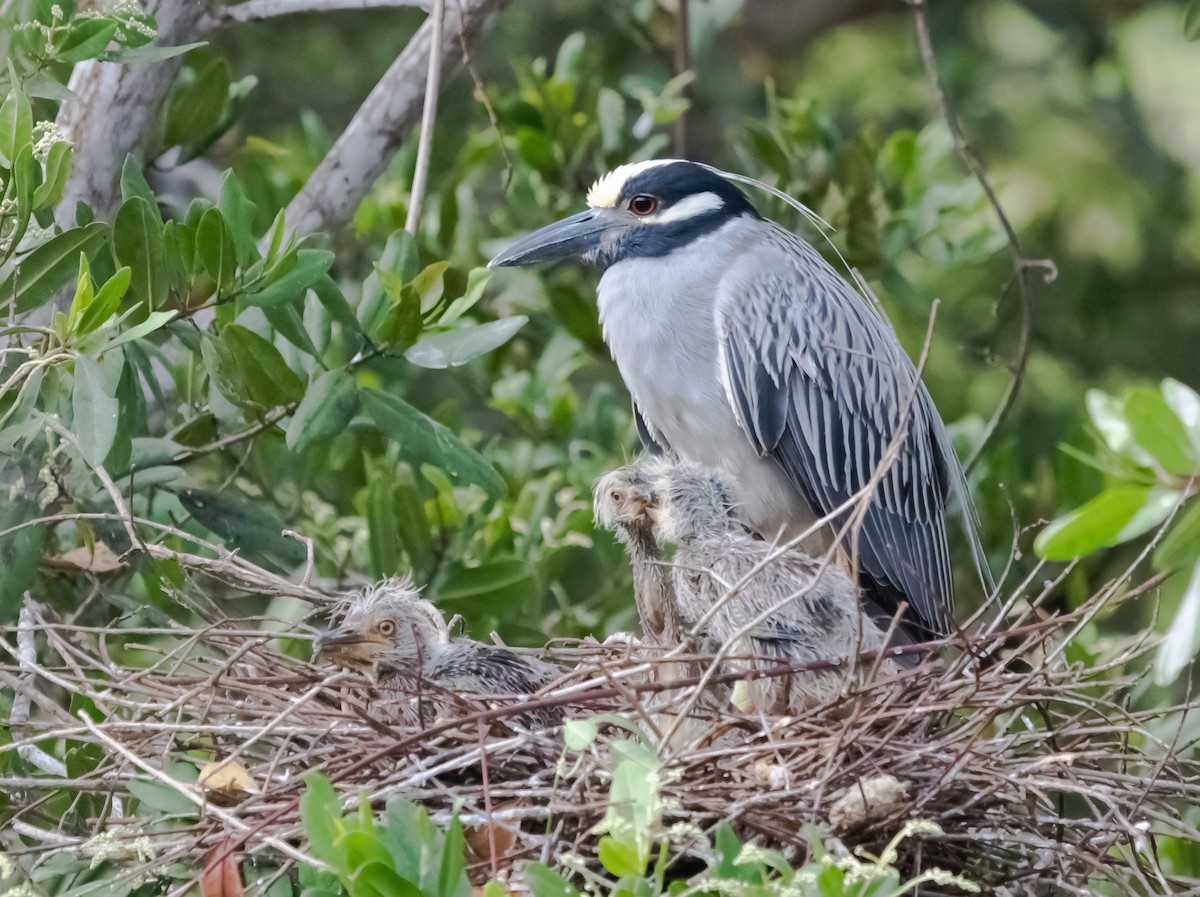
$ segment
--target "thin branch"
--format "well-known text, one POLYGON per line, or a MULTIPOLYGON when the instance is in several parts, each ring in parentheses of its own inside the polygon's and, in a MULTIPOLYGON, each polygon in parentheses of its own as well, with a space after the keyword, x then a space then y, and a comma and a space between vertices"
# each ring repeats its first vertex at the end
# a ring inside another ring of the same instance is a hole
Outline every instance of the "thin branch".
POLYGON ((1051 259, 1027 259, 1022 252, 1018 236, 989 180, 985 170, 966 137, 950 103, 938 71, 926 14, 926 0, 906 0, 912 10, 917 39, 924 71, 940 113, 950 132, 956 153, 980 185, 1006 236, 1013 266, 1013 282, 1016 286, 1020 307, 1019 331, 1017 352, 1010 365, 1012 380, 1000 404, 987 423, 979 440, 964 466, 968 474, 978 461, 984 449, 1013 406, 1024 377, 1030 352, 1030 336, 1033 296, 1026 274, 1033 268, 1044 270, 1043 283, 1051 283, 1057 276, 1057 267, 1051 259))
MULTIPOLYGON (((424 104, 426 77, 434 40, 434 23, 430 19, 424 23, 371 92, 340 137, 286 209, 286 221, 296 235, 333 230, 346 223, 419 119, 424 104)), ((503 9, 510 0, 457 0, 446 7, 441 43, 441 85, 463 62, 462 47, 470 45, 484 30, 493 14, 503 9)))
MULTIPOLYGON (((689 0, 678 0, 678 9, 676 19, 676 32, 674 52, 674 73, 678 76, 692 69, 690 41, 690 29, 689 0)), ((674 125, 674 154, 679 158, 686 158, 688 143, 688 127, 689 111, 686 107, 680 114, 674 125)), ((691 84, 683 88, 684 96, 691 92, 691 84)))
POLYGON ((431 30, 429 60, 426 81, 425 93, 415 166, 405 226, 405 230, 414 236, 417 232, 427 185, 433 129, 436 120, 441 79, 443 50, 444 0, 435 0, 430 17, 431 30))

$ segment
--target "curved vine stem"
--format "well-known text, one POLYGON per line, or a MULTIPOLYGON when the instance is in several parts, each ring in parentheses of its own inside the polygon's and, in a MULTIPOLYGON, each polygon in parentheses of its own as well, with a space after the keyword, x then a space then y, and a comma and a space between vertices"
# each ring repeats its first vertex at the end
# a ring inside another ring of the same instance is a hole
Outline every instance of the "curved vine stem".
POLYGON ((1001 295, 1001 301, 1015 285, 1019 304, 1018 347, 1009 367, 1012 379, 1000 403, 985 426, 982 435, 966 461, 965 468, 968 473, 974 468, 987 445, 1014 405, 1026 372, 1030 350, 1033 297, 1028 274, 1036 268, 1044 271, 1042 283, 1050 283, 1057 278, 1057 267, 1052 259, 1030 259, 1023 254, 1018 236, 987 176, 986 172, 967 139, 950 103, 937 68, 926 12, 926 0, 906 0, 912 12, 923 68, 938 108, 949 129, 956 154, 980 185, 1006 236, 1013 267, 1011 278, 1001 295))

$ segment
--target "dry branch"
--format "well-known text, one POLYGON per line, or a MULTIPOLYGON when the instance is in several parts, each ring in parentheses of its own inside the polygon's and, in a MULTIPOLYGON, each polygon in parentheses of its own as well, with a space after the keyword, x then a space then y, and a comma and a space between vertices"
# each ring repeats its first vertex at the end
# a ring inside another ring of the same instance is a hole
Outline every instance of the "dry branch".
MULTIPOLYGON (((420 118, 425 99, 428 67, 435 29, 432 21, 426 21, 368 96, 353 119, 286 209, 287 224, 299 235, 334 229, 348 220, 420 118)), ((464 61, 464 51, 478 39, 492 15, 505 7, 509 0, 452 0, 446 6, 443 26, 441 80, 443 85, 464 61)))

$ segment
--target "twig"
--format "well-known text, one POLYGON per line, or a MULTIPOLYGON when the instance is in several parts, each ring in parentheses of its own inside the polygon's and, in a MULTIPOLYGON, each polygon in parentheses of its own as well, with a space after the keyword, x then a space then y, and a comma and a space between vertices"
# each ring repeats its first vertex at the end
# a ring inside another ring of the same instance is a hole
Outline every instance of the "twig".
MULTIPOLYGON (((674 74, 678 76, 692 69, 691 61, 689 0, 677 0, 678 6, 675 24, 676 30, 674 53, 674 74)), ((681 112, 674 125, 674 154, 679 158, 686 158, 688 147, 688 128, 689 110, 686 106, 681 112)), ((682 93, 685 97, 692 91, 692 85, 685 85, 682 93)))
MULTIPOLYGON (((34 614, 31 607, 32 597, 26 592, 24 603, 18 617, 16 656, 23 674, 14 695, 9 715, 9 722, 14 734, 19 735, 29 720, 34 690, 34 681, 36 666, 36 648, 33 635, 34 614)), ((49 775, 65 779, 68 775, 66 764, 33 743, 24 743, 17 748, 19 757, 49 775)))
POLYGON ((1010 366, 1012 380, 1000 404, 989 420, 964 466, 965 471, 969 473, 978 461, 982 452, 1011 409, 1022 384, 1030 352, 1030 334, 1033 296, 1025 275, 1035 267, 1045 271, 1043 283, 1051 283, 1057 276, 1057 269, 1052 259, 1027 259, 1022 252, 1018 236, 999 200, 982 165, 964 134, 947 96, 937 67, 926 15, 926 0, 907 0, 912 11, 923 68, 941 115, 948 126, 956 153, 980 185, 1006 236, 1013 266, 1013 280, 1017 289, 1020 305, 1020 320, 1017 352, 1010 366))
MULTIPOLYGON (((365 100, 337 141, 284 212, 290 229, 297 235, 333 230, 348 220, 418 120, 424 105, 426 77, 434 38, 434 24, 431 18, 423 24, 365 100)), ((492 16, 504 8, 510 0, 457 0, 446 9, 441 42, 442 62, 441 85, 462 62, 460 46, 469 44, 483 32, 492 16)))
POLYGON ((444 0, 435 0, 430 14, 431 32, 430 48, 424 100, 413 179, 404 230, 413 235, 417 234, 427 184, 433 131, 437 113, 442 65, 444 9, 444 0))

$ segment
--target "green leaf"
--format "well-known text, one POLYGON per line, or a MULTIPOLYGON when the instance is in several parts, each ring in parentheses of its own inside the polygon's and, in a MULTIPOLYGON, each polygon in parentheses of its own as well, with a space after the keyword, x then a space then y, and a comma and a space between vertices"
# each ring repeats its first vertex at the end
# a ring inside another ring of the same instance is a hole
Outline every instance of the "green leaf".
POLYGON ((334 253, 324 250, 302 249, 297 252, 294 264, 283 268, 278 274, 274 275, 257 291, 245 294, 242 298, 246 305, 261 307, 267 307, 302 296, 311 287, 328 272, 334 261, 334 253))
POLYGON ((343 369, 335 369, 323 373, 310 384, 288 427, 286 441, 288 448, 296 452, 301 452, 311 444, 335 436, 343 431, 358 409, 358 400, 354 377, 343 369))
POLYGON ((281 535, 284 525, 265 502, 252 500, 229 488, 219 494, 196 489, 181 490, 178 494, 181 504, 198 522, 229 544, 245 552, 251 552, 281 561, 288 566, 294 566, 304 562, 306 555, 305 547, 295 540, 281 535))
POLYGON ((4 296, 14 295, 17 313, 25 313, 41 306, 77 272, 77 261, 80 253, 90 255, 103 241, 108 229, 106 225, 95 222, 84 226, 65 231, 33 250, 19 262, 15 276, 15 289, 12 295, 6 288, 4 296))
POLYGON ((421 298, 420 306, 423 314, 434 308, 441 299, 444 292, 444 274, 449 268, 449 261, 438 261, 429 265, 412 279, 412 287, 421 298))
POLYGON ((591 746, 595 741, 599 733, 598 725, 592 720, 573 719, 565 721, 563 734, 565 746, 575 751, 581 751, 591 746))
POLYGON ((580 897, 578 890, 563 877, 543 864, 535 862, 526 864, 523 871, 533 897, 580 897))
POLYGON ((1110 450, 1129 459, 1139 466, 1148 467, 1153 466, 1153 458, 1137 442, 1134 436, 1132 427, 1125 417, 1123 401, 1095 389, 1087 391, 1085 399, 1087 409, 1094 425, 1110 450))
POLYGON ((108 352, 101 362, 85 355, 76 359, 72 392, 73 430, 78 440, 85 461, 92 467, 101 466, 107 456, 117 433, 119 406, 116 396, 124 360, 120 352, 108 352))
POLYGON ((92 332, 111 318, 118 310, 122 299, 129 288, 131 277, 131 269, 126 266, 120 268, 101 288, 80 315, 75 331, 82 335, 92 332))
POLYGON ((118 22, 107 18, 76 19, 58 51, 58 60, 67 63, 74 63, 95 58, 103 53, 116 34, 118 22))
POLYGON ((157 208, 158 200, 148 183, 145 179, 141 162, 131 154, 127 154, 122 166, 120 177, 120 187, 123 202, 127 202, 135 197, 139 197, 144 200, 153 208, 157 208))
POLYGON ((493 600, 500 596, 530 594, 536 592, 537 572, 527 561, 516 558, 497 557, 475 567, 457 566, 451 568, 442 581, 439 591, 439 600, 446 603, 467 603, 483 598, 493 600))
POLYGON ((372 272, 363 282, 361 298, 358 307, 357 319, 363 332, 374 335, 378 330, 394 299, 384 289, 382 273, 389 272, 394 275, 398 283, 403 284, 410 282, 418 271, 419 258, 415 238, 402 229, 394 232, 389 236, 382 253, 372 272))
POLYGON ((401 569, 402 558, 400 550, 399 523, 395 498, 394 482, 391 470, 375 468, 367 479, 365 514, 368 539, 367 543, 368 559, 371 571, 377 577, 382 578, 394 575, 401 569))
POLYGON ((196 73, 193 80, 178 90, 172 98, 168 110, 165 140, 167 146, 198 144, 204 140, 218 125, 227 100, 232 79, 228 65, 220 56, 209 56, 196 73))
POLYGON ((342 852, 335 847, 341 831, 342 810, 335 791, 327 778, 315 770, 311 770, 302 776, 306 787, 299 801, 300 816, 309 842, 309 848, 312 854, 341 873, 347 871, 341 862, 342 852))
POLYGON ((602 148, 606 153, 620 149, 625 136, 625 109, 624 100, 620 94, 610 88, 604 87, 599 90, 597 109, 597 118, 599 125, 602 148))
POLYGON ((350 333, 361 333, 361 326, 344 295, 330 276, 326 275, 317 279, 310 288, 317 299, 332 319, 338 323, 350 333))
POLYGON ((69 324, 73 324, 82 312, 92 301, 94 297, 94 288, 86 255, 81 253, 80 255, 76 290, 68 310, 67 317, 69 324))
POLYGON ((452 324, 482 298, 485 289, 495 271, 485 268, 475 268, 469 272, 465 292, 462 296, 450 303, 446 311, 438 321, 438 325, 445 327, 452 324))
POLYGON ((35 210, 54 206, 60 201, 72 167, 72 149, 70 144, 64 141, 56 141, 51 145, 45 164, 45 178, 42 184, 36 188, 33 198, 33 206, 35 210))
POLYGON ((469 897, 472 888, 466 874, 465 851, 465 843, 461 824, 456 814, 452 819, 441 846, 441 861, 438 873, 436 897, 469 897))
POLYGON ((1200 643, 1200 560, 1193 569, 1181 602, 1172 619, 1166 634, 1157 651, 1154 665, 1154 680, 1157 685, 1164 686, 1171 684, 1194 658, 1200 643))
POLYGON ((303 319, 296 307, 301 304, 301 300, 294 301, 280 304, 261 309, 263 314, 274 329, 296 347, 314 357, 319 357, 320 353, 314 344, 303 319))
POLYGON ((409 348, 405 354, 407 360, 422 367, 433 369, 441 369, 462 365, 508 342, 528 320, 525 315, 516 315, 480 325, 462 324, 455 330, 429 335, 409 348))
MULTIPOLYGON (((41 168, 34 158, 32 147, 28 143, 19 149, 11 173, 11 193, 16 205, 16 226, 7 237, 7 246, 14 247, 18 245, 24 236, 35 207, 35 197, 41 175, 41 168)), ((0 188, 0 197, 5 192, 0 188)))
POLYGON ((105 347, 106 351, 139 339, 161 328, 176 317, 176 311, 165 310, 151 313, 144 320, 138 324, 124 330, 118 335, 108 341, 105 347))
POLYGON ((159 62, 179 56, 196 49, 206 46, 207 42, 204 41, 172 46, 161 46, 150 44, 140 47, 116 49, 106 53, 101 57, 101 61, 129 65, 135 65, 159 62))
POLYGON ((1085 505, 1052 522, 1040 532, 1033 545, 1038 555, 1048 560, 1065 561, 1072 560, 1102 548, 1109 547, 1131 540, 1161 524, 1182 500, 1179 492, 1144 487, 1121 486, 1109 489, 1085 505))
POLYGON ((33 121, 31 107, 28 99, 19 89, 11 89, 0 107, 0 165, 7 168, 11 166, 21 148, 31 142, 33 121))
POLYGON ((445 427, 431 419, 399 398, 369 387, 361 393, 364 409, 382 432, 399 443, 402 456, 414 464, 428 463, 441 468, 464 484, 471 483, 479 486, 492 497, 504 494, 506 487, 503 480, 486 459, 465 445, 445 427))
POLYGON ((227 294, 232 287, 236 276, 237 263, 235 246, 229 229, 221 212, 215 208, 209 208, 202 214, 196 234, 196 251, 205 269, 214 281, 215 294, 219 297, 227 294))
POLYGON ((1200 394, 1186 385, 1174 379, 1168 378, 1162 382, 1162 392, 1164 400, 1179 419, 1187 431, 1192 448, 1193 458, 1200 458, 1200 394))
POLYGON ((117 214, 113 228, 113 242, 114 252, 120 264, 131 268, 131 290, 153 310, 166 302, 169 291, 163 240, 163 221, 156 207, 140 196, 134 196, 123 203, 117 214))
POLYGON ((642 860, 637 850, 633 845, 624 843, 606 835, 599 840, 597 854, 601 863, 608 872, 621 878, 642 876, 645 872, 645 864, 642 860))
POLYGON ((1200 463, 1192 456, 1192 448, 1186 428, 1168 404, 1160 391, 1149 388, 1137 388, 1129 391, 1125 399, 1124 414, 1139 445, 1154 457, 1162 468, 1171 474, 1184 475, 1200 471, 1200 463))
MULTIPOLYGON (((15 620, 20 608, 24 591, 33 587, 38 571, 38 564, 42 556, 47 528, 42 526, 29 526, 6 535, 0 535, 0 570, 4 571, 0 579, 0 612, 6 620, 15 620)), ((44 512, 34 502, 19 495, 0 502, 0 532, 25 523, 40 516, 44 512)))
POLYGON ((276 347, 268 340, 240 325, 230 324, 221 331, 220 342, 228 350, 239 376, 247 391, 242 400, 266 409, 299 402, 304 392, 304 384, 296 373, 289 367, 276 347))
POLYGON ((243 186, 230 170, 224 176, 217 207, 223 216, 236 249, 238 265, 244 269, 260 259, 253 231, 253 225, 256 206, 248 197, 243 186))
POLYGON ((1182 29, 1185 38, 1190 41, 1200 40, 1200 0, 1192 0, 1184 13, 1182 29))
POLYGON ((1179 516, 1173 523, 1170 530, 1156 548, 1153 557, 1153 564, 1157 570, 1177 570, 1189 567, 1200 557, 1200 500, 1193 498, 1187 511, 1179 516))
POLYGON ((161 814, 170 814, 197 815, 198 807, 181 792, 187 790, 187 786, 183 784, 176 788, 156 780, 146 779, 131 779, 127 785, 129 792, 146 808, 156 811, 161 814))

